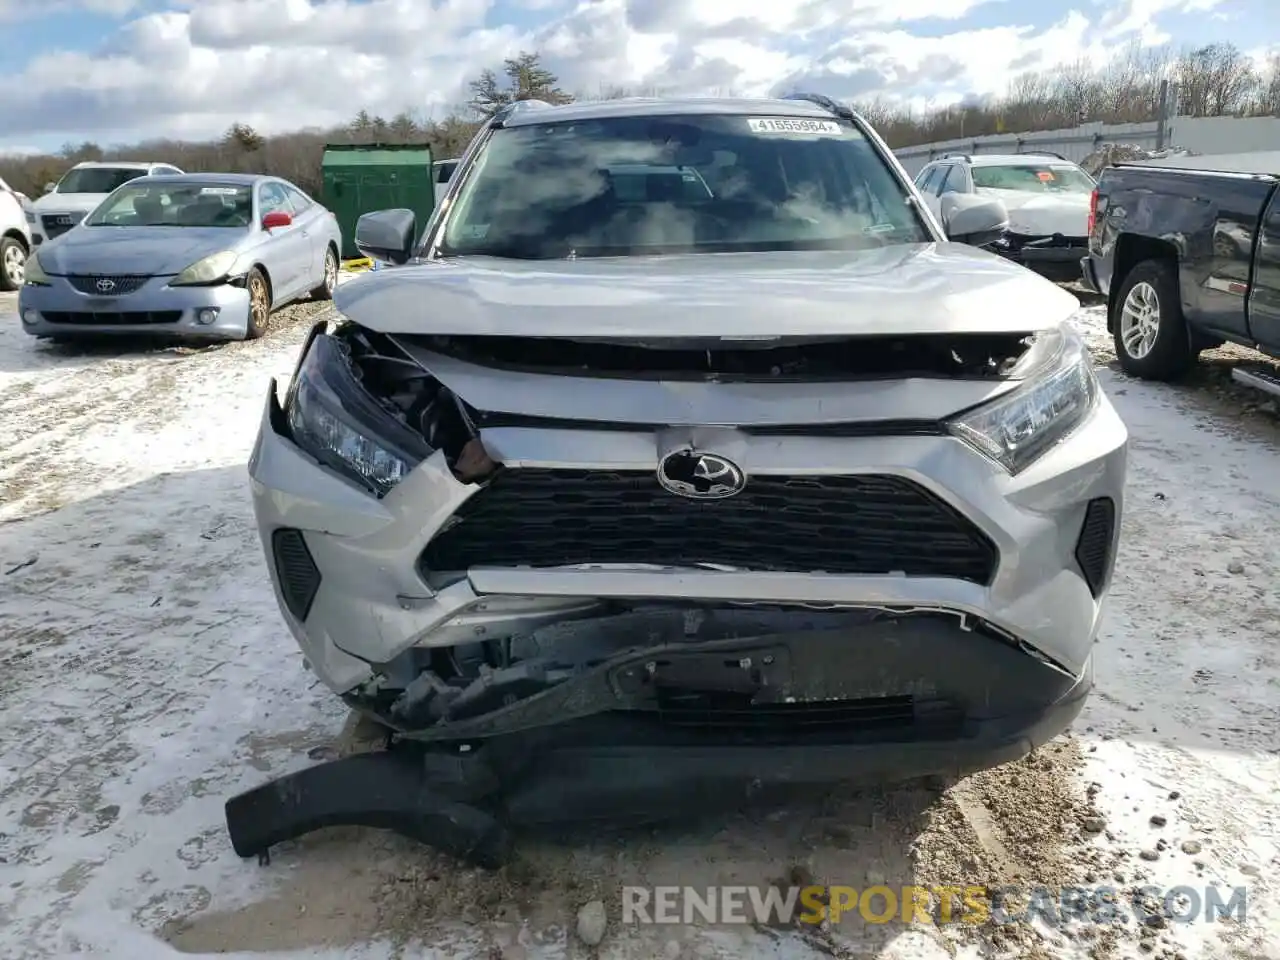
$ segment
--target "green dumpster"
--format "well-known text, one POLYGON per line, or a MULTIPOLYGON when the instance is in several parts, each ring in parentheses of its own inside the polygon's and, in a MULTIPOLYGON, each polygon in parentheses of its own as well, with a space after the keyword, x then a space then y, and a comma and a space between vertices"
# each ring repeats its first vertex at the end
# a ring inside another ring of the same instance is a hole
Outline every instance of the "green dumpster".
POLYGON ((424 225, 434 209, 435 189, 430 145, 424 144, 330 144, 325 147, 322 162, 323 203, 334 213, 341 228, 343 241, 342 258, 349 259, 360 256, 355 246, 355 223, 361 215, 381 209, 408 208, 416 213, 419 226, 424 225))

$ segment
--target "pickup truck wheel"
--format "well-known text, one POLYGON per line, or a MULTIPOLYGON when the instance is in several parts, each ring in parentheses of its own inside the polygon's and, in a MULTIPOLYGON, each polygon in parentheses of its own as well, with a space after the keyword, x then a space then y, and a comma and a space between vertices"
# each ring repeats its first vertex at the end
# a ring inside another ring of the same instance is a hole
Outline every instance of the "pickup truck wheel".
POLYGON ((1125 278, 1116 298, 1113 328, 1114 345, 1120 366, 1125 372, 1143 379, 1162 380, 1173 379, 1186 371, 1195 359, 1181 307, 1175 268, 1165 261, 1149 260, 1136 265, 1125 278))

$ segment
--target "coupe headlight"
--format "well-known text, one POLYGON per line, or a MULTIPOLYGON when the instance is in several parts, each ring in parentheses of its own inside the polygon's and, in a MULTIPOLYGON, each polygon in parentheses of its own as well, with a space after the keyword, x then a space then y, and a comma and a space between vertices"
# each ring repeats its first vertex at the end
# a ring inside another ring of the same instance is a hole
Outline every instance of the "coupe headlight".
POLYGON ((286 404, 286 414, 294 442, 320 462, 352 478, 381 497, 391 489, 432 451, 420 436, 386 410, 363 388, 354 372, 347 347, 333 336, 319 334, 312 342, 292 382, 286 404))
POLYGON ((27 258, 25 266, 25 283, 34 286, 50 286, 50 278, 43 269, 40 263, 38 254, 33 251, 27 258))
POLYGON ((206 257, 190 265, 182 271, 171 281, 169 285, 201 285, 212 284, 226 277, 238 259, 238 255, 233 251, 223 251, 206 257))
POLYGON ((1054 331, 1032 346, 1025 359, 1037 367, 1025 384, 991 402, 955 418, 949 425, 952 433, 998 463, 1013 475, 1020 473, 1069 435, 1090 413, 1098 401, 1100 388, 1091 359, 1082 341, 1073 333, 1054 331))

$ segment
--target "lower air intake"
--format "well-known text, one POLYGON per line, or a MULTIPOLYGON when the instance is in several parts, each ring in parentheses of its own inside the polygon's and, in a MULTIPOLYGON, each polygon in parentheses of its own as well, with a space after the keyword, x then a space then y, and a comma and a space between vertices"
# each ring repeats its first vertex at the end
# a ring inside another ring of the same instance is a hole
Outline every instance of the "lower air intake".
POLYGON ((306 620, 319 588, 321 577, 307 547, 302 532, 291 528, 279 528, 272 533, 272 552, 285 605, 291 614, 300 621, 306 620))
POLYGON ((1112 567, 1116 511, 1114 502, 1109 498, 1098 498, 1089 502, 1075 552, 1075 556, 1083 576, 1093 596, 1098 597, 1105 586, 1112 567))

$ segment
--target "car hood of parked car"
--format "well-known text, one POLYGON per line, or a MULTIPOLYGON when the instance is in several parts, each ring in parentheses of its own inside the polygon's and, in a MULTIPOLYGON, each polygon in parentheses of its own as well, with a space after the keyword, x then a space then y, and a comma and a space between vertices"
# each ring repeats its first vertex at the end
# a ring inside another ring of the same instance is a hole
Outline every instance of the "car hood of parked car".
POLYGON ((33 202, 32 207, 38 214, 50 214, 69 213, 88 214, 104 201, 109 194, 79 193, 55 193, 44 194, 33 202))
POLYGON ((893 244, 872 250, 702 254, 542 260, 456 258, 383 269, 354 279, 336 290, 336 305, 348 318, 372 330, 395 334, 529 336, 588 339, 683 338, 766 340, 788 337, 1030 332, 1057 326, 1078 308, 1076 297, 1019 265, 964 244, 893 244))
POLYGON ((1057 233, 1070 237, 1086 236, 1090 201, 1090 193, 1062 193, 1052 194, 990 188, 980 188, 976 191, 981 195, 997 198, 1004 204, 1009 214, 1009 230, 1014 233, 1032 236, 1050 236, 1057 233))
POLYGON ((237 228, 85 226, 81 225, 42 245, 38 254, 41 266, 48 274, 131 275, 162 276, 176 274, 200 259, 225 250, 235 249, 248 232, 237 228))

